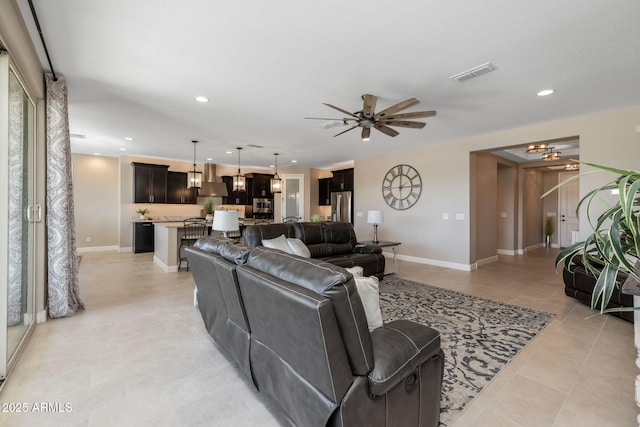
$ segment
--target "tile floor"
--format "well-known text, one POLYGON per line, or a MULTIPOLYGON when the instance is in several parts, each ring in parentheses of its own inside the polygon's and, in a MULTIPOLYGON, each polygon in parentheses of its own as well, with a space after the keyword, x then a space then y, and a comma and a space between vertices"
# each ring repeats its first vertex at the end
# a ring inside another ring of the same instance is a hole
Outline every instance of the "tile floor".
MULTIPOLYGON (((190 272, 166 274, 153 264, 151 254, 105 252, 84 254, 81 266, 81 295, 88 308, 74 317, 49 321, 38 326, 19 363, 0 393, 0 403, 26 403, 30 413, 0 413, 0 426, 275 426, 280 425, 258 394, 252 390, 214 345, 205 332, 199 312, 193 305, 193 282, 190 272), (52 403, 47 411, 35 412, 33 404, 52 403)), ((552 269, 554 253, 539 249, 517 257, 501 256, 498 262, 483 266, 476 272, 465 272, 399 261, 399 275, 405 278, 554 313, 556 317, 492 382, 455 421, 453 427, 480 426, 634 426, 637 409, 634 399, 634 384, 636 373, 632 324, 609 316, 587 318, 589 311, 587 307, 564 295, 561 276, 552 269)))

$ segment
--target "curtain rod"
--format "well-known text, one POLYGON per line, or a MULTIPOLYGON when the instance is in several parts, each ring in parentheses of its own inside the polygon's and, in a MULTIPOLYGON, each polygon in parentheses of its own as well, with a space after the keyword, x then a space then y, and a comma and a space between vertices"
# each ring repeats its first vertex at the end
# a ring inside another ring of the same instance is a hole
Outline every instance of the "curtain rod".
POLYGON ((31 12, 43 46, 49 66, 51 70, 53 76, 53 80, 56 81, 58 80, 51 60, 45 40, 34 6, 32 0, 28 0, 31 12))

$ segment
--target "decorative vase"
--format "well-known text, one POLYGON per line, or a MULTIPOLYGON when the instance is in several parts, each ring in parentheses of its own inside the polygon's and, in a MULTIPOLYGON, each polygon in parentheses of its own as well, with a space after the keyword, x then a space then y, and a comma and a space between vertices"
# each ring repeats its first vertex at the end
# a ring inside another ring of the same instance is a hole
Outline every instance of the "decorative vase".
POLYGON ((140 217, 141 220, 144 220, 145 219, 145 215, 141 214, 140 217))
POLYGON ((205 216, 205 220, 209 222, 213 221, 213 214, 206 214, 205 216))

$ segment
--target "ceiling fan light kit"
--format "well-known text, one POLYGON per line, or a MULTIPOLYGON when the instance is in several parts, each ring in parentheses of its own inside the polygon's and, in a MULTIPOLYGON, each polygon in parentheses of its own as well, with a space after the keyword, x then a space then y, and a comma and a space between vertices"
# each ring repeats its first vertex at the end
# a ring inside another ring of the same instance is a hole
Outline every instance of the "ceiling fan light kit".
POLYGON ((553 151, 555 147, 549 147, 547 151, 542 155, 542 160, 546 161, 550 161, 559 160, 561 157, 561 152, 555 151, 553 151))
MULTIPOLYGON (((358 127, 362 128, 361 137, 362 141, 369 141, 372 127, 373 128, 389 136, 394 137, 400 133, 392 127, 403 127, 419 129, 424 127, 427 123, 407 120, 408 119, 432 117, 436 115, 436 111, 425 111, 411 112, 395 114, 418 104, 419 100, 415 98, 411 98, 393 105, 376 113, 375 112, 377 101, 377 96, 369 94, 362 95, 363 103, 362 110, 352 113, 346 110, 328 103, 323 104, 346 115, 348 117, 338 118, 327 118, 305 117, 305 119, 310 119, 330 121, 333 123, 343 123, 343 125, 352 125, 347 129, 333 136, 335 137, 341 135, 358 127)), ((334 126, 324 126, 325 129, 334 126)))

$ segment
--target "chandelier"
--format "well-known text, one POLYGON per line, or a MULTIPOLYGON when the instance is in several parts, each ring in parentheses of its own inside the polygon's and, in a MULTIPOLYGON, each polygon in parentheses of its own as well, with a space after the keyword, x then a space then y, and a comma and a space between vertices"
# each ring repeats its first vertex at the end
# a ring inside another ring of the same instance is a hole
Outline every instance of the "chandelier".
POLYGON ((530 153, 534 153, 545 152, 548 148, 547 144, 531 144, 527 146, 527 152, 530 153))
POLYGON ((245 176, 241 175, 240 164, 240 153, 242 149, 241 147, 237 147, 238 153, 238 169, 237 174, 233 176, 233 191, 245 191, 246 189, 246 181, 245 176))
POLYGON ((561 157, 561 152, 555 151, 553 151, 555 147, 549 147, 547 151, 546 150, 542 156, 542 160, 546 161, 550 161, 559 160, 561 157))
POLYGON ((277 169, 277 159, 278 153, 274 153, 275 159, 275 173, 274 177, 270 180, 270 187, 271 193, 281 193, 282 189, 282 181, 278 174, 277 169))
POLYGON ((196 145, 198 142, 197 140, 193 140, 194 153, 194 157, 193 170, 187 173, 187 188, 193 188, 200 189, 202 185, 202 172, 196 170, 196 145))

